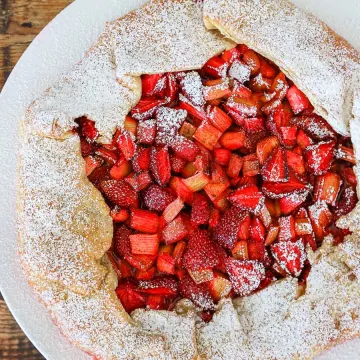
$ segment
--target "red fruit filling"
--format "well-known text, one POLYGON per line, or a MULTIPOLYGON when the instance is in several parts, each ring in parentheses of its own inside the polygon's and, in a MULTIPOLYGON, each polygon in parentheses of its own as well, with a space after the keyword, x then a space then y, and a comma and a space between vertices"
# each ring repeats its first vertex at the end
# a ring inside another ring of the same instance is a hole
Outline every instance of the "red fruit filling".
POLYGON ((146 75, 142 77, 143 97, 126 119, 123 128, 116 131, 112 144, 97 144, 99 135, 94 122, 84 117, 77 120, 82 152, 86 165, 86 173, 90 180, 102 193, 109 206, 114 223, 113 245, 108 254, 120 281, 116 293, 127 312, 142 308, 171 310, 178 299, 184 297, 193 301, 202 312, 200 316, 208 322, 220 298, 249 295, 286 276, 297 277, 303 286, 309 273, 306 248, 316 249, 327 235, 332 234, 338 245, 350 231, 336 228, 336 220, 352 210, 358 200, 355 189, 357 181, 352 167, 356 162, 350 139, 339 136, 324 119, 315 114, 308 99, 275 65, 242 44, 209 60, 201 70, 168 74, 146 75))

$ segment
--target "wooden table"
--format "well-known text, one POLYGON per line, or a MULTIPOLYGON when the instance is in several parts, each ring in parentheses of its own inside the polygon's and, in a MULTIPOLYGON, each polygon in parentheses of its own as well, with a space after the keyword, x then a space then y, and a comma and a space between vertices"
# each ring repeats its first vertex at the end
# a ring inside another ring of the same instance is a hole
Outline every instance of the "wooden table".
MULTIPOLYGON (((14 66, 27 47, 44 26, 64 8, 74 0, 0 0, 0 91, 14 66)), ((0 360, 33 360, 44 359, 25 336, 11 315, 0 293, 0 360)))

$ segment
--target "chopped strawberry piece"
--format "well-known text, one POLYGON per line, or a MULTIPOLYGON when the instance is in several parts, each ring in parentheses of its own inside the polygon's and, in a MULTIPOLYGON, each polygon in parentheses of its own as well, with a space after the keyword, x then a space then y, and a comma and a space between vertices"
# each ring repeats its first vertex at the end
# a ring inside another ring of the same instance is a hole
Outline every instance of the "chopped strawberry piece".
POLYGON ((150 152, 150 167, 156 181, 160 186, 164 186, 169 182, 171 175, 171 168, 169 154, 167 147, 157 149, 153 147, 150 152))
POLYGON ((232 178, 236 178, 238 177, 243 165, 243 157, 242 159, 239 155, 232 153, 230 157, 230 158, 227 171, 227 175, 232 178))
POLYGON ((296 236, 295 229, 295 222, 294 218, 291 214, 290 216, 282 217, 279 218, 279 223, 280 227, 279 232, 279 240, 280 242, 285 241, 294 241, 296 236))
POLYGON ((278 69, 267 61, 267 60, 261 57, 260 60, 261 65, 260 67, 260 71, 263 76, 267 78, 274 78, 278 73, 278 69))
POLYGON ((215 304, 211 296, 208 283, 196 284, 192 278, 186 273, 180 280, 180 292, 183 297, 189 299, 197 306, 205 310, 215 310, 215 304))
POLYGON ((265 270, 264 266, 260 263, 256 261, 243 260, 243 261, 228 258, 226 262, 226 266, 228 274, 234 290, 239 296, 244 296, 248 295, 259 287, 260 283, 265 277, 265 270))
POLYGON ((346 215, 352 211, 355 207, 358 201, 358 198, 355 189, 350 186, 345 188, 340 196, 339 200, 334 212, 337 219, 338 218, 345 215, 346 215))
POLYGON ((252 177, 257 175, 260 174, 260 164, 256 154, 252 154, 245 156, 243 159, 243 164, 242 171, 244 176, 248 177, 252 177))
POLYGON ((124 225, 122 225, 122 226, 114 228, 114 234, 113 239, 114 247, 115 251, 118 256, 123 257, 127 256, 130 252, 131 251, 130 244, 130 240, 129 236, 131 235, 131 231, 124 225))
POLYGON ((287 92, 286 96, 294 113, 298 114, 307 109, 311 106, 310 102, 303 92, 301 92, 294 84, 287 92))
POLYGON ((166 223, 169 223, 173 221, 181 211, 183 209, 184 205, 183 201, 179 198, 177 198, 166 207, 163 213, 163 217, 166 223))
POLYGON ((265 242, 257 242, 251 239, 248 242, 248 251, 249 259, 264 263, 266 255, 265 242))
POLYGON ((112 179, 117 180, 123 179, 129 175, 132 171, 132 167, 130 162, 128 161, 123 157, 122 156, 110 170, 110 175, 112 179))
POLYGON ((137 130, 137 141, 141 144, 151 145, 154 142, 156 134, 156 124, 154 120, 150 119, 150 120, 139 121, 139 124, 137 130))
POLYGON ((285 242, 281 242, 271 245, 271 250, 274 257, 283 270, 284 270, 289 274, 293 276, 298 277, 303 269, 306 256, 305 249, 302 241, 298 240, 297 242, 291 242, 287 241, 285 242))
POLYGON ((250 215, 246 215, 245 217, 240 223, 238 231, 238 238, 241 240, 248 240, 250 237, 250 232, 252 219, 251 219, 250 215))
POLYGON ((103 158, 108 164, 113 165, 117 162, 119 157, 118 156, 116 152, 114 151, 109 150, 104 147, 100 147, 95 150, 96 155, 97 155, 103 158))
POLYGON ((148 281, 139 281, 138 287, 138 291, 142 293, 153 295, 170 296, 176 296, 178 293, 178 282, 174 278, 170 277, 158 277, 148 281))
POLYGON ((260 219, 256 217, 255 216, 252 220, 251 227, 251 239, 257 242, 264 243, 265 239, 266 231, 264 226, 260 219))
POLYGON ((85 172, 88 177, 94 170, 102 165, 103 161, 101 158, 94 156, 89 156, 85 158, 85 172))
POLYGON ((136 146, 131 133, 127 131, 123 131, 119 138, 118 137, 117 146, 120 149, 123 154, 126 160, 129 160, 134 156, 135 152, 136 146))
POLYGON ((87 141, 91 142, 95 141, 98 137, 99 133, 95 126, 95 122, 86 118, 87 117, 82 117, 76 120, 76 121, 79 125, 81 134, 87 141))
POLYGON ((128 207, 137 205, 138 197, 136 192, 128 183, 123 180, 106 180, 101 182, 100 186, 102 191, 106 198, 116 205, 122 207, 128 207))
POLYGON ((241 222, 245 218, 246 214, 245 214, 235 207, 231 207, 230 209, 226 210, 219 222, 213 231, 213 236, 216 241, 222 246, 227 249, 231 249, 233 248, 238 236, 239 227, 241 222))
POLYGON ((292 151, 286 150, 286 157, 288 166, 295 172, 300 175, 303 175, 306 171, 304 160, 302 156, 292 151))
POLYGON ((139 280, 150 280, 154 278, 156 273, 156 269, 157 268, 153 267, 148 270, 137 270, 135 276, 136 279, 139 280))
POLYGON ((188 161, 194 161, 199 152, 199 147, 193 142, 186 138, 185 137, 177 136, 175 141, 171 146, 172 149, 177 156, 184 159, 188 161))
POLYGON ((224 166, 228 165, 229 162, 232 154, 230 150, 222 148, 215 148, 213 151, 214 160, 220 165, 224 166))
POLYGON ((157 268, 159 272, 165 273, 171 275, 175 275, 175 258, 169 254, 167 253, 160 253, 157 260, 157 268))
POLYGON ((146 171, 149 170, 150 166, 150 148, 146 148, 142 147, 139 146, 136 151, 134 156, 132 160, 132 163, 134 171, 138 173, 142 171, 146 171))
POLYGON ((285 155, 285 150, 278 146, 266 161, 261 170, 261 174, 264 181, 273 182, 284 182, 288 181, 288 172, 287 159, 285 155))
POLYGON ((284 215, 288 215, 295 211, 295 210, 305 202, 308 196, 308 191, 301 191, 303 192, 299 192, 291 193, 279 199, 279 204, 281 212, 284 215))
POLYGON ((316 178, 314 199, 317 201, 324 201, 328 204, 334 206, 341 187, 342 183, 340 176, 332 172, 329 172, 324 175, 319 176, 316 178))
POLYGON ((240 58, 242 54, 240 50, 236 47, 229 50, 227 50, 222 53, 221 57, 225 62, 230 64, 234 62, 235 60, 240 58))
POLYGON ((177 218, 167 225, 165 227, 163 230, 162 234, 163 238, 166 244, 171 244, 179 241, 185 238, 188 234, 188 230, 183 221, 182 217, 178 216, 177 218))
POLYGON ((308 147, 304 150, 304 154, 306 159, 308 171, 315 175, 321 175, 327 172, 331 166, 334 157, 335 141, 330 141, 326 142, 320 142, 314 145, 308 147))
POLYGON ((161 310, 165 309, 164 298, 161 296, 153 295, 151 295, 147 297, 146 301, 146 305, 148 309, 155 310, 161 310))
POLYGON ((241 240, 237 242, 232 250, 232 255, 235 259, 240 260, 247 260, 249 259, 248 250, 248 245, 247 241, 243 240, 241 240))
POLYGON ((309 146, 313 144, 313 140, 302 130, 299 130, 297 134, 297 139, 296 137, 297 142, 301 149, 305 149, 309 146))
POLYGON ((279 141, 277 137, 275 136, 271 136, 264 139, 257 143, 256 152, 258 158, 261 165, 263 165, 275 148, 276 149, 279 145, 279 141))
POLYGON ((327 205, 324 201, 320 201, 322 202, 317 202, 312 205, 308 207, 309 214, 314 232, 317 238, 321 240, 327 235, 326 229, 330 223, 332 219, 332 214, 329 209, 327 205))
POLYGON ((137 291, 136 292, 136 287, 134 283, 130 280, 125 279, 121 281, 115 291, 125 310, 129 313, 139 308, 145 307, 145 297, 137 291))
POLYGON ((258 103, 252 99, 239 97, 240 96, 236 96, 228 99, 228 100, 224 106, 224 108, 228 111, 232 110, 233 111, 239 115, 250 118, 252 117, 256 117, 259 111, 259 107, 260 107, 258 103))
POLYGON ((123 222, 127 221, 129 217, 129 213, 127 209, 123 209, 116 207, 115 208, 111 210, 110 214, 114 222, 120 223, 123 222))
POLYGON ((204 195, 200 194, 195 194, 194 199, 192 205, 191 216, 191 220, 196 226, 200 225, 204 225, 209 223, 210 213, 211 209, 209 203, 207 199, 204 195))
POLYGON ((138 209, 131 209, 130 219, 130 223, 129 226, 135 230, 139 231, 144 233, 153 234, 157 233, 159 225, 159 216, 154 212, 146 210, 138 209))
POLYGON ((297 137, 297 128, 294 126, 283 126, 281 127, 280 128, 280 132, 284 146, 292 148, 290 147, 292 147, 296 145, 297 137))
POLYGON ((264 196, 259 190, 256 185, 247 184, 241 187, 232 193, 229 197, 230 202, 235 206, 243 210, 248 210, 254 212, 260 207, 264 200, 264 196))
POLYGON ((357 162, 355 157, 354 150, 350 148, 346 147, 342 145, 339 145, 335 152, 335 154, 336 158, 341 160, 346 161, 354 165, 356 165, 357 162))
POLYGON ((171 170, 174 172, 178 173, 182 171, 187 163, 188 162, 184 159, 173 155, 170 155, 171 170))
POLYGON ((342 167, 340 171, 340 173, 344 181, 345 181, 350 185, 354 187, 358 186, 357 185, 357 179, 353 169, 350 167, 342 167))
POLYGON ((203 69, 207 74, 216 78, 224 78, 226 75, 228 67, 228 65, 221 57, 217 56, 216 56, 207 61, 208 62, 204 65, 203 69))
POLYGON ((163 74, 156 74, 152 75, 143 75, 141 79, 142 81, 142 95, 146 97, 157 95, 158 93, 161 89, 161 85, 164 85, 159 81, 163 78, 163 74))
POLYGON ((244 121, 243 127, 249 135, 250 134, 255 133, 266 130, 265 128, 264 119, 261 117, 252 117, 250 118, 245 118, 244 121))
POLYGON ((163 189, 159 186, 155 184, 149 187, 146 191, 143 198, 144 202, 146 206, 149 210, 161 212, 162 211, 176 198, 168 192, 163 189))
POLYGON ((150 234, 134 234, 129 236, 130 239, 131 253, 135 255, 156 255, 158 251, 159 247, 159 238, 158 234, 148 235, 150 234))
POLYGON ((166 104, 167 100, 159 99, 152 97, 148 97, 146 98, 142 98, 139 102, 131 111, 132 116, 137 120, 143 120, 150 119, 158 108, 166 104))
POLYGON ((232 288, 232 286, 231 282, 224 277, 222 276, 216 276, 210 281, 209 286, 209 290, 211 295, 214 300, 215 301, 219 301, 223 298, 227 297, 229 294, 232 288))
POLYGON ((135 268, 139 270, 146 271, 150 269, 154 264, 156 257, 157 256, 149 255, 132 255, 130 254, 125 257, 128 262, 129 263, 135 268))
POLYGON ((197 129, 194 135, 194 139, 195 139, 206 148, 211 151, 217 143, 219 140, 222 134, 222 132, 218 130, 218 129, 211 125, 210 125, 208 121, 203 121, 202 123, 197 129))
POLYGON ((190 236, 189 242, 183 257, 183 265, 187 270, 196 271, 210 269, 214 267, 219 264, 219 258, 217 250, 216 245, 210 237, 209 231, 204 230, 198 230, 193 233, 190 236))
POLYGON ((319 141, 329 140, 336 139, 337 136, 335 132, 325 120, 317 115, 313 114, 309 116, 305 115, 295 117, 291 120, 291 124, 302 130, 312 139, 319 141))
POLYGON ((292 171, 293 170, 289 170, 289 180, 284 183, 276 183, 264 182, 262 188, 263 193, 267 196, 274 199, 283 197, 291 193, 297 192, 301 192, 307 190, 311 190, 312 188, 310 184, 306 184, 298 179, 292 171))

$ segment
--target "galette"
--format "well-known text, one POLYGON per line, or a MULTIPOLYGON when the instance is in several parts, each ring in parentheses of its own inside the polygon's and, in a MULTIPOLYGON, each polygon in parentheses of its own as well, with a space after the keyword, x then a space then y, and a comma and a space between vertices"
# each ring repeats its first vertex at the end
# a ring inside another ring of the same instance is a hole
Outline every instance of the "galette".
POLYGON ((360 210, 357 187, 359 173, 360 134, 360 55, 349 44, 318 19, 285 0, 152 0, 142 7, 109 24, 97 42, 76 66, 29 106, 22 122, 18 196, 19 257, 29 283, 61 331, 72 343, 99 360, 131 359, 218 360, 269 360, 310 359, 335 345, 360 335, 360 210))

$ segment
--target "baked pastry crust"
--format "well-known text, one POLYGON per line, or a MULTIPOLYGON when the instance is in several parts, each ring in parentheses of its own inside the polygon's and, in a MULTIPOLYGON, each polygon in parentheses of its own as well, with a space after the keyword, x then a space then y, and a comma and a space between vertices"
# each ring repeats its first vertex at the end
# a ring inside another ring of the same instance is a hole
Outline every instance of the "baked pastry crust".
MULTIPOLYGON (((19 169, 19 256, 29 282, 63 333, 76 345, 100 359, 278 359, 309 359, 332 345, 360 335, 360 276, 359 205, 347 216, 339 220, 338 226, 350 227, 354 234, 335 250, 329 237, 315 254, 308 250, 312 267, 305 295, 298 298, 296 280, 285 279, 254 295, 233 301, 223 299, 212 321, 206 325, 197 316, 190 301, 181 301, 174 312, 137 310, 130 316, 125 312, 115 295, 116 277, 105 254, 111 244, 113 230, 108 208, 100 194, 87 179, 78 137, 72 133, 75 118, 85 115, 95 121, 103 141, 108 141, 127 114, 140 98, 141 90, 139 74, 198 69, 211 57, 234 45, 232 41, 245 43, 277 63, 288 76, 309 96, 317 111, 341 134, 351 133, 356 154, 360 154, 359 129, 358 123, 360 116, 359 89, 355 87, 360 65, 359 54, 320 21, 286 1, 265 0, 251 1, 205 0, 203 7, 190 0, 153 0, 143 7, 108 25, 106 31, 81 62, 29 107, 22 124, 22 144, 19 169), (203 24, 203 10, 206 26, 218 29, 231 40, 225 39, 214 30, 208 31, 203 24), (316 71, 308 65, 312 62, 318 64, 316 71), (317 85, 309 79, 318 79, 317 85)), ((358 164, 354 169, 360 174, 358 164)))

